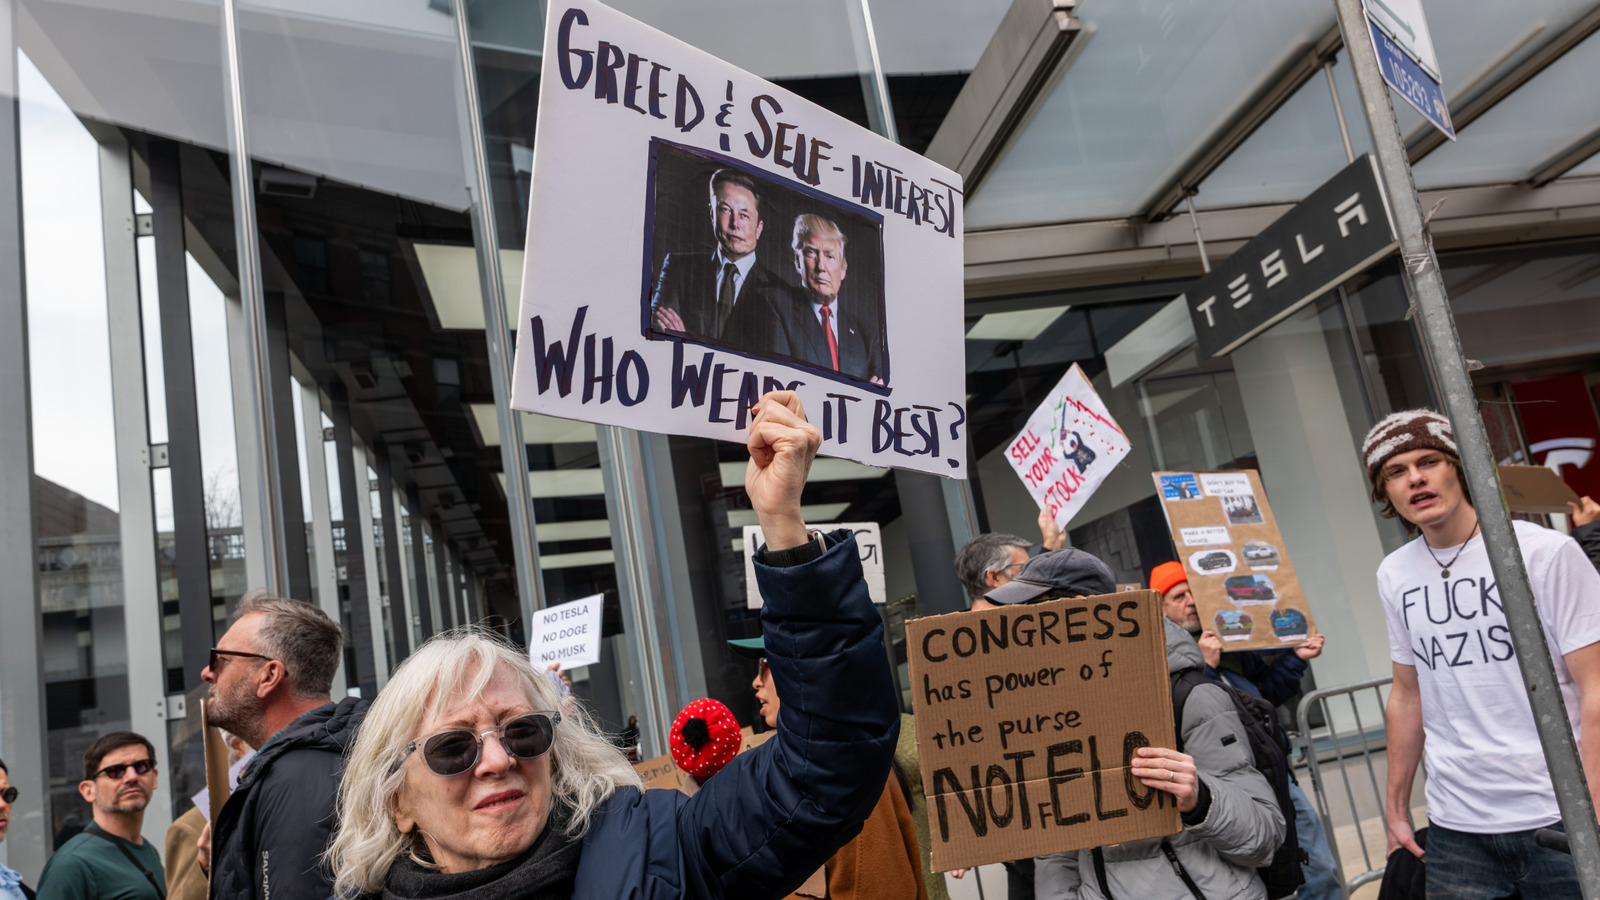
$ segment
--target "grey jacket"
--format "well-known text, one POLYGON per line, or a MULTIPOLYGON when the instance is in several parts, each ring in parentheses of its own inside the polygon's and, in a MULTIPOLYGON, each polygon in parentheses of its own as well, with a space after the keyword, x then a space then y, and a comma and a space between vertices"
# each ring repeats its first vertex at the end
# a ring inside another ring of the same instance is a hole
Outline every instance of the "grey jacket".
MULTIPOLYGON (((1169 838, 1182 865, 1208 900, 1264 900, 1267 891, 1253 869, 1268 864, 1285 835, 1285 823, 1268 781, 1254 766, 1246 734, 1230 701, 1218 685, 1196 685, 1185 704, 1182 726, 1184 752, 1190 754, 1212 798, 1206 819, 1169 838), (1230 734, 1237 739, 1224 744, 1230 734)), ((1116 900, 1192 900, 1191 895, 1163 856, 1158 838, 1103 848, 1107 880, 1116 900)), ((1041 900, 1105 900, 1095 875, 1090 849, 1038 857, 1035 867, 1035 896, 1041 900)), ((1204 665, 1196 642, 1182 627, 1166 620, 1169 673, 1204 665)))

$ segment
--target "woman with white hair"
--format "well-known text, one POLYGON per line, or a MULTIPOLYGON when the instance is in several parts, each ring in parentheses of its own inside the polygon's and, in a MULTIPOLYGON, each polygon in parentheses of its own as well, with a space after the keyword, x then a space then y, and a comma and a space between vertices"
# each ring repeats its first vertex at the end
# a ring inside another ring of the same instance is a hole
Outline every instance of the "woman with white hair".
POLYGON ((456 633, 431 640, 403 664, 373 703, 351 752, 341 789, 339 831, 328 852, 337 894, 415 900, 500 900, 504 898, 778 898, 792 891, 856 833, 884 785, 898 730, 898 710, 882 646, 881 621, 870 604, 852 535, 808 533, 800 514, 800 494, 821 438, 791 392, 763 396, 751 421, 746 487, 768 543, 756 556, 769 667, 781 677, 784 725, 775 739, 739 757, 691 799, 676 791, 643 791, 637 774, 576 704, 562 708, 560 694, 521 652, 481 632, 456 633))

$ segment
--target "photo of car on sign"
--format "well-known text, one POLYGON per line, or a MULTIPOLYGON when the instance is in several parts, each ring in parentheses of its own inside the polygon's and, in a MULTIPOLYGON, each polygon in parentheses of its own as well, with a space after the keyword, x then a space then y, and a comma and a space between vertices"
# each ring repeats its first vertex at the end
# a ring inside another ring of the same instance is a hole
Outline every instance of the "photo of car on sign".
POLYGON ((1225 610, 1218 613, 1215 617, 1216 631, 1225 640, 1240 640, 1248 638, 1253 626, 1252 617, 1247 613, 1236 610, 1225 610))
POLYGON ((1278 550, 1274 546, 1264 543, 1254 542, 1245 544, 1242 548, 1242 554, 1248 566, 1254 570, 1274 570, 1280 565, 1280 558, 1278 550))
POLYGON ((1223 585, 1230 600, 1239 605, 1256 605, 1271 604, 1278 598, 1271 580, 1261 575, 1236 575, 1228 578, 1223 585))
POLYGON ((1232 550, 1217 548, 1213 549, 1209 548, 1200 550, 1191 554, 1188 560, 1190 570, 1199 574, 1206 574, 1217 575, 1231 573, 1237 566, 1237 558, 1232 550))

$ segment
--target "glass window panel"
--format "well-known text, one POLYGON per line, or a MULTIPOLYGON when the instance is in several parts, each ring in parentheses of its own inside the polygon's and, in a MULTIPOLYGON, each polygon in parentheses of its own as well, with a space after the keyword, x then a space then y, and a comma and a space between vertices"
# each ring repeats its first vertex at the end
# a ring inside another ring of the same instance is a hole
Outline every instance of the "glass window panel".
POLYGON ((1347 165, 1327 78, 1320 70, 1201 183, 1195 201, 1197 206, 1211 208, 1297 201, 1347 165))
POLYGON ((1233 0, 1203 4, 1141 4, 1104 0, 1085 0, 1075 10, 1085 28, 1076 40, 1086 42, 967 204, 967 229, 977 229, 1070 220, 1120 217, 1140 212, 1223 122, 1288 58, 1325 33, 1334 23, 1332 6, 1319 0, 1233 0))
POLYGON ((113 417, 98 144, 28 54, 17 53, 18 117, 27 310, 36 548, 46 746, 46 784, 39 787, 50 796, 50 834, 60 840, 92 821, 92 812, 77 792, 83 751, 105 731, 129 728, 131 718, 123 595, 116 443, 113 417))
POLYGON ((869 0, 881 64, 888 75, 909 75, 971 71, 987 46, 1012 0, 869 0))
MULTIPOLYGON (((1567 28, 1594 6, 1590 0, 1526 0, 1512 4, 1489 0, 1456 0, 1443 4, 1428 4, 1428 27, 1433 40, 1446 92, 1452 110, 1458 109, 1462 99, 1509 72, 1539 48, 1567 28)), ((1397 95, 1392 96, 1402 134, 1409 136, 1424 128, 1434 127, 1397 95)))
POLYGON ((1460 132, 1456 143, 1447 142, 1414 166, 1415 179, 1419 189, 1481 183, 1519 181, 1528 177, 1542 163, 1592 132, 1600 118, 1600 36, 1591 36, 1460 132))
POLYGON ((1600 175, 1600 152, 1566 173, 1570 176, 1595 175, 1600 175))

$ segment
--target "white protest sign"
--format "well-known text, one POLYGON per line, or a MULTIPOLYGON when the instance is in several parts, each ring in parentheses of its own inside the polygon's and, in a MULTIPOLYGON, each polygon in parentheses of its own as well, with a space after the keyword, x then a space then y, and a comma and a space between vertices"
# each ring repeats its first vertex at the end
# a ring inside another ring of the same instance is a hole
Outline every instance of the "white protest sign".
POLYGON ((1059 527, 1065 527, 1119 462, 1131 451, 1131 445, 1077 364, 1073 365, 1033 414, 1022 431, 1007 450, 1007 458, 1041 508, 1050 511, 1059 527))
MULTIPOLYGON (((828 535, 838 529, 849 529, 854 533, 866 583, 872 603, 885 604, 887 599, 881 532, 877 523, 842 523, 809 526, 828 535)), ((743 552, 746 576, 747 609, 760 609, 763 604, 755 575, 754 554, 764 541, 760 526, 746 525, 743 530, 743 552)))
POLYGON ((590 422, 745 442, 750 408, 768 389, 795 389, 823 436, 822 453, 876 465, 966 477, 966 421, 963 358, 962 194, 959 176, 800 97, 591 0, 549 3, 511 406, 518 409, 590 422))
POLYGON ((530 653, 533 663, 542 668, 557 662, 565 670, 598 663, 600 658, 603 600, 604 594, 597 594, 567 603, 549 607, 535 613, 530 635, 530 653))

